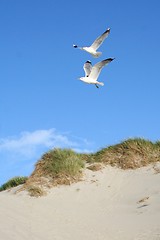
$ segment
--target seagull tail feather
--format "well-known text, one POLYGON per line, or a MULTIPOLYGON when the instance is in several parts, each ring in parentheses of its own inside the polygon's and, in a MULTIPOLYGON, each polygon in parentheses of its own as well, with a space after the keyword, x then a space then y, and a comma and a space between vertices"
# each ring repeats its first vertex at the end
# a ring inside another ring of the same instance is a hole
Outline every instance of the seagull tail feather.
POLYGON ((100 55, 101 57, 102 52, 96 52, 96 54, 93 54, 93 57, 98 58, 100 55))
POLYGON ((104 86, 104 83, 102 82, 98 82, 98 83, 100 86, 104 86))

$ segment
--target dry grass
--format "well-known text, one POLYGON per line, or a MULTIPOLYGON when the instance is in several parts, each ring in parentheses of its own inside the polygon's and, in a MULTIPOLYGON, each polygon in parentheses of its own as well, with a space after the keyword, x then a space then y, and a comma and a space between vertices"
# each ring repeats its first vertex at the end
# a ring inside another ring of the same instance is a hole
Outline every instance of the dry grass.
POLYGON ((149 198, 150 197, 145 197, 141 199, 136 203, 140 204, 138 203, 143 203, 147 201, 149 198))
POLYGON ((153 168, 155 172, 155 174, 159 174, 160 172, 160 166, 153 166, 153 168))
POLYGON ((100 163, 95 163, 90 165, 86 168, 93 171, 98 171, 104 168, 104 167, 105 166, 100 163))
POLYGON ((43 189, 38 186, 36 186, 32 185, 34 186, 29 186, 27 190, 28 190, 29 195, 33 197, 40 197, 46 195, 46 191, 45 193, 44 189, 43 189))
POLYGON ((119 144, 105 148, 100 151, 96 153, 92 156, 97 162, 101 162, 124 169, 134 169, 145 166, 151 163, 156 163, 154 162, 160 161, 160 146, 159 142, 154 144, 150 141, 145 140, 143 139, 138 138, 134 139, 130 139, 119 144))

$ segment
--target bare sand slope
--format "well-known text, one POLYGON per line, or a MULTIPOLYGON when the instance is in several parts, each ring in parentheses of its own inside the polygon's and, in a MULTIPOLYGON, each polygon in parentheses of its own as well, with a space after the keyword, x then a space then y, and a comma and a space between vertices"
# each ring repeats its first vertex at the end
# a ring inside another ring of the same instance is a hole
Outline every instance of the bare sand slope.
POLYGON ((24 191, 14 195, 13 190, 9 192, 7 191, 0 193, 0 239, 5 240, 160 240, 160 173, 156 173, 151 166, 135 170, 124 170, 108 167, 96 172, 90 170, 86 170, 85 180, 69 186, 62 186, 53 188, 47 196, 38 198, 29 197, 24 191))

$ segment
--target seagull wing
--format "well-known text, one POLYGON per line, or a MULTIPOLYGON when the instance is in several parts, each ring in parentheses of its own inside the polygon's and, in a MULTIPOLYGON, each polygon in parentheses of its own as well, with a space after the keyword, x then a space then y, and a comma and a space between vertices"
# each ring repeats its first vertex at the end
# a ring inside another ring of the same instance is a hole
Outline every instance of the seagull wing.
POLYGON ((93 80, 97 80, 98 77, 103 67, 108 64, 115 59, 113 58, 109 58, 104 60, 100 62, 99 62, 93 66, 89 77, 93 79, 93 80))
POLYGON ((90 61, 88 61, 90 60, 86 61, 83 67, 83 68, 85 72, 85 77, 88 77, 90 74, 92 69, 92 65, 90 61))
POLYGON ((105 39, 106 38, 107 38, 110 32, 110 28, 108 28, 105 32, 94 41, 90 47, 94 49, 96 51, 98 49, 105 39))

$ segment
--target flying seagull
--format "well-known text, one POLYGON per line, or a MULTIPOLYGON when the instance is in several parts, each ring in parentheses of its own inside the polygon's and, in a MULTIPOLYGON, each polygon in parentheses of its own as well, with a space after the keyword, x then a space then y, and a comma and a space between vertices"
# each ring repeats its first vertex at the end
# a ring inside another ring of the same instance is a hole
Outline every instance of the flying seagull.
POLYGON ((110 28, 108 28, 105 32, 94 41, 91 46, 87 47, 80 47, 76 45, 73 44, 74 49, 75 48, 78 48, 85 51, 89 53, 94 57, 96 58, 100 56, 102 54, 101 52, 97 52, 97 50, 103 42, 105 39, 106 38, 107 38, 110 32, 110 28))
POLYGON ((92 67, 91 61, 86 61, 83 67, 83 68, 85 72, 85 77, 82 77, 78 79, 86 83, 91 84, 95 84, 96 87, 99 88, 98 85, 104 86, 103 85, 105 84, 102 82, 97 81, 98 78, 101 71, 104 66, 108 64, 116 58, 109 58, 104 60, 100 62, 99 62, 92 67))

